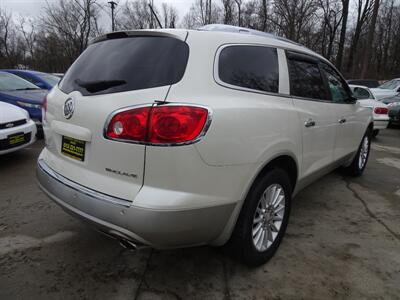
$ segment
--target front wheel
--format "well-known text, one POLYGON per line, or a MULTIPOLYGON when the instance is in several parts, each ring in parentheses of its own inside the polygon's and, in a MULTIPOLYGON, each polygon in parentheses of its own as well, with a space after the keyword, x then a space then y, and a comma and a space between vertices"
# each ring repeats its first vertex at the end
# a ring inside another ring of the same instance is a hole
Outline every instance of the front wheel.
POLYGON ((265 263, 272 257, 278 248, 281 242, 287 227, 291 203, 291 194, 292 190, 289 178, 286 172, 277 168, 268 172, 254 183, 244 203, 235 228, 230 241, 232 247, 235 254, 246 264, 250 266, 257 266, 265 263))
POLYGON ((345 167, 345 171, 348 175, 355 176, 360 176, 363 172, 366 166, 369 156, 371 141, 371 131, 367 130, 362 140, 358 150, 351 164, 346 169, 345 167))

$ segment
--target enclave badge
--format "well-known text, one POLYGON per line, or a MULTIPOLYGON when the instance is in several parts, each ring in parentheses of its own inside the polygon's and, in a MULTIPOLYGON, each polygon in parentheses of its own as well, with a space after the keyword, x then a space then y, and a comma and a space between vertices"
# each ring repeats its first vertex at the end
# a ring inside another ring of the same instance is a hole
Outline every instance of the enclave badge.
POLYGON ((67 119, 70 119, 72 116, 74 112, 75 106, 74 100, 72 98, 68 98, 65 102, 63 108, 64 117, 67 119))

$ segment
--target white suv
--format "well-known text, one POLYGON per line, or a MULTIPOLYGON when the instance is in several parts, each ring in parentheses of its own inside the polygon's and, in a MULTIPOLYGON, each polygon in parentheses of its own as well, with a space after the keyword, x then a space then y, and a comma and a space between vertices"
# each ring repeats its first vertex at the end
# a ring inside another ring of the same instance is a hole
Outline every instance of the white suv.
POLYGON ((343 165, 351 175, 361 175, 367 162, 373 125, 371 110, 362 107, 352 98, 350 89, 339 73, 328 61, 301 45, 263 33, 229 26, 209 26, 199 30, 146 30, 117 32, 97 37, 72 66, 60 83, 48 94, 44 119, 46 146, 38 160, 37 176, 42 190, 66 211, 94 225, 101 231, 121 241, 126 246, 134 247, 145 245, 157 248, 172 248, 207 244, 218 246, 228 243, 246 264, 255 265, 263 264, 273 255, 282 240, 288 221, 292 196, 314 180, 333 169, 343 165))

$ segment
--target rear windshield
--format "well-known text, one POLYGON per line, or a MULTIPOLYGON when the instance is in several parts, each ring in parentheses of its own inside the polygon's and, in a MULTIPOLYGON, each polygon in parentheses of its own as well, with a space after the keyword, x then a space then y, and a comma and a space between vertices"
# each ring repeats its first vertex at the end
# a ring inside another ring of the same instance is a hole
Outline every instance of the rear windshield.
POLYGON ((142 36, 138 37, 128 37, 108 40, 96 43, 88 47, 72 65, 65 75, 60 84, 60 88, 63 92, 68 93, 75 91, 79 91, 84 95, 95 95, 128 91, 151 88, 173 84, 180 81, 185 71, 189 53, 189 48, 187 44, 177 39, 166 37, 159 37, 142 36))

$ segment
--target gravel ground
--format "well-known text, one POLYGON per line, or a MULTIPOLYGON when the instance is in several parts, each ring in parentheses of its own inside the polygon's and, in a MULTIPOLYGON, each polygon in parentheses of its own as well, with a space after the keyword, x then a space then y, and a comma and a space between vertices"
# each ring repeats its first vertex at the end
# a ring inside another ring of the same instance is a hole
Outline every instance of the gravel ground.
POLYGON ((209 247, 202 247, 166 251, 144 250, 133 252, 123 249, 114 241, 100 234, 66 214, 38 189, 35 178, 36 159, 43 145, 42 141, 22 151, 0 157, 0 299, 274 299, 325 299, 329 298, 374 299, 400 299, 400 128, 384 130, 374 141, 368 166, 363 176, 358 178, 345 178, 338 172, 327 175, 304 190, 295 198, 286 237, 276 255, 267 265, 254 269, 250 269, 226 257, 220 250, 209 247))

